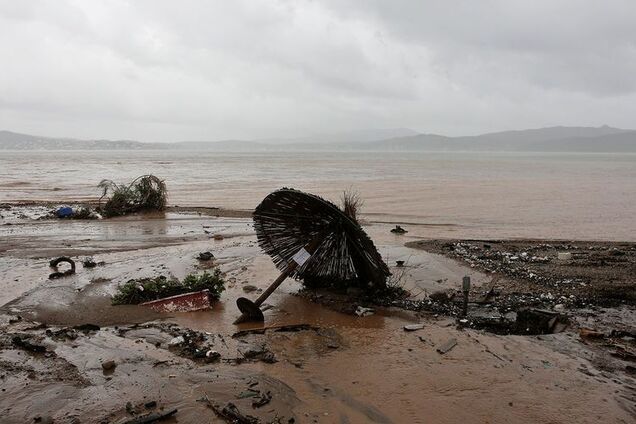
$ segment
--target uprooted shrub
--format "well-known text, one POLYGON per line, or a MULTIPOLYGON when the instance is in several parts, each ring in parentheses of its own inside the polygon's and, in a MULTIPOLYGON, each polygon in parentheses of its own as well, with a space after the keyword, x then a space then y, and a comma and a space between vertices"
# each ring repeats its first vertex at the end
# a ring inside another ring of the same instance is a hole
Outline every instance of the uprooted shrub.
POLYGON ((112 302, 114 305, 131 304, 136 304, 186 293, 200 291, 205 289, 209 290, 209 296, 214 299, 219 299, 221 294, 225 289, 225 282, 219 268, 215 268, 212 273, 205 272, 202 274, 190 274, 181 281, 177 279, 169 279, 164 276, 152 278, 132 279, 123 284, 118 287, 118 291, 113 298, 112 302))
POLYGON ((160 211, 164 210, 167 202, 167 189, 164 181, 153 175, 145 175, 135 178, 129 185, 121 184, 117 184, 111 180, 104 179, 97 185, 103 192, 100 198, 100 206, 103 213, 106 217, 111 217, 124 215, 130 213, 153 210, 160 211), (101 202, 106 196, 108 199, 103 207, 101 207, 101 202))

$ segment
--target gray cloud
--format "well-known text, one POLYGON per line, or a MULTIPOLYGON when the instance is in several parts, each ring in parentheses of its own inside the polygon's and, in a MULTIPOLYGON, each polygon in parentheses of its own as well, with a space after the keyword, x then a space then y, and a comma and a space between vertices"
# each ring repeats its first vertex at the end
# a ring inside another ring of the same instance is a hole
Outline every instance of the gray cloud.
POLYGON ((410 1, 164 1, 19 1, 0 1, 0 54, 3 58, 0 79, 0 128, 39 134, 82 137, 133 138, 150 141, 291 136, 366 128, 401 127, 453 135, 550 125, 602 125, 636 127, 636 3, 632 1, 410 1))

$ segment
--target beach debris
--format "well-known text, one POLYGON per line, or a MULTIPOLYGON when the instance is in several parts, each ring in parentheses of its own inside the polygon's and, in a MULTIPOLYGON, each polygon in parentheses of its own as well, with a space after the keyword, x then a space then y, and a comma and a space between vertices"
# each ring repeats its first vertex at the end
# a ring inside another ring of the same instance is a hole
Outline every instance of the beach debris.
POLYGON ((408 232, 408 231, 403 228, 399 225, 396 225, 395 228, 394 228, 389 231, 395 234, 404 234, 408 232))
POLYGON ((399 267, 403 267, 405 263, 405 261, 403 260, 396 260, 396 266, 399 267))
POLYGON ((424 328, 424 324, 409 324, 411 325, 406 325, 403 327, 404 331, 408 331, 409 332, 419 330, 424 328))
POLYGON ((115 369, 117 365, 117 363, 113 360, 109 360, 102 362, 101 366, 102 366, 103 371, 111 371, 115 369))
POLYGON ((94 260, 93 258, 86 258, 82 263, 83 267, 86 268, 93 268, 97 266, 97 264, 94 260))
POLYGON ((75 274, 75 262, 71 259, 67 257, 62 256, 50 261, 49 264, 51 268, 56 269, 56 272, 51 273, 48 278, 51 279, 55 279, 64 277, 69 276, 75 274), (63 262, 69 263, 71 267, 70 269, 62 272, 58 271, 57 270, 58 265, 63 262))
POLYGON ((73 214, 73 210, 71 207, 65 206, 66 207, 62 207, 58 208, 55 212, 55 215, 59 218, 68 218, 72 216, 73 214))
POLYGON ((470 289, 471 287, 471 281, 470 276, 465 276, 463 277, 462 288, 463 295, 462 312, 462 316, 465 317, 467 316, 468 302, 470 289))
POLYGON ((187 312, 201 310, 210 308, 210 299, 209 290, 207 289, 200 291, 180 294, 168 297, 141 303, 138 305, 147 307, 156 312, 166 313, 175 312, 187 312))
POLYGON ((435 349, 440 354, 444 354, 448 352, 454 348, 457 344, 457 339, 453 338, 447 341, 435 349))
POLYGON ((33 337, 29 335, 15 335, 12 339, 13 345, 24 350, 37 353, 43 353, 47 351, 47 348, 39 342, 33 341, 33 337))
POLYGON ((207 362, 212 362, 216 361, 220 359, 221 355, 219 352, 209 349, 205 354, 205 356, 207 360, 207 362))
POLYGON ((83 268, 94 268, 98 266, 104 266, 106 263, 103 261, 95 262, 95 260, 91 257, 89 257, 82 261, 83 268))
MULTIPOLYGON (((174 279, 168 279, 164 276, 152 278, 133 279, 118 287, 118 291, 111 302, 115 305, 124 304, 137 304, 156 300, 169 298, 173 296, 182 295, 191 295, 201 303, 205 301, 200 293, 194 297, 193 293, 199 292, 207 290, 207 294, 210 298, 218 300, 221 294, 225 289, 225 282, 222 276, 221 270, 217 267, 210 273, 206 271, 201 274, 190 274, 181 281, 174 279)), ((187 296, 180 301, 176 300, 171 303, 178 304, 180 303, 187 304, 190 300, 187 296)))
POLYGON ((272 399, 272 395, 270 391, 268 391, 264 393, 260 392, 259 393, 258 397, 254 400, 252 402, 252 407, 257 408, 259 408, 266 405, 270 403, 272 399))
POLYGON ((561 261, 567 261, 572 259, 572 253, 570 252, 558 252, 557 255, 557 259, 561 261))
POLYGON ((237 305, 242 314, 235 322, 236 324, 249 320, 264 320, 262 313, 255 313, 260 306, 279 285, 288 277, 302 279, 304 284, 327 287, 337 284, 345 287, 353 285, 364 287, 369 291, 385 289, 390 271, 372 242, 355 218, 360 202, 356 196, 346 195, 343 209, 317 196, 292 189, 283 188, 268 195, 256 208, 253 214, 254 225, 259 245, 272 259, 281 272, 280 276, 253 302, 245 298, 238 298, 237 305))
POLYGON ((375 311, 374 310, 373 308, 364 307, 362 306, 358 306, 355 311, 355 314, 360 317, 364 317, 368 316, 373 315, 375 311))
POLYGON ((205 251, 207 252, 201 252, 197 257, 198 260, 203 261, 207 261, 211 260, 215 258, 213 254, 209 251, 205 251))
POLYGON ((241 413, 237 406, 231 402, 229 402, 222 408, 218 407, 220 406, 210 404, 211 407, 216 414, 230 423, 237 424, 258 424, 259 422, 258 418, 245 414, 241 413))
POLYGON ((588 328, 584 327, 579 329, 579 336, 582 338, 600 339, 605 337, 605 333, 588 328))
POLYGON ((431 293, 429 296, 429 299, 434 302, 442 304, 448 303, 453 299, 454 295, 455 294, 450 294, 446 291, 445 290, 442 290, 431 293))
POLYGON ((101 329, 99 325, 88 323, 84 323, 86 324, 81 324, 73 327, 73 329, 84 332, 86 334, 90 333, 91 332, 99 331, 101 329))
POLYGON ((554 311, 545 310, 534 308, 522 308, 517 311, 516 322, 515 323, 517 334, 548 334, 562 332, 567 326, 567 319, 562 315, 554 311))
POLYGON ((214 240, 219 241, 220 241, 224 240, 224 236, 220 234, 215 234, 213 237, 214 240))
POLYGON ((232 334, 232 338, 238 338, 243 337, 247 335, 254 334, 264 334, 268 331, 283 332, 292 332, 307 331, 311 330, 316 331, 321 328, 304 323, 300 324, 294 324, 275 326, 264 327, 244 330, 239 331, 232 334))
POLYGON ((106 217, 111 217, 125 215, 131 213, 143 211, 164 211, 167 201, 167 189, 164 181, 153 175, 143 175, 136 178, 129 184, 117 184, 111 180, 104 179, 97 186, 102 189, 102 195, 99 200, 101 209, 106 217), (101 202, 106 196, 108 199, 103 207, 101 207, 101 202))
POLYGON ((163 420, 175 415, 178 411, 177 407, 172 409, 170 409, 158 412, 152 412, 148 414, 142 416, 136 417, 130 420, 124 422, 124 424, 146 424, 155 422, 163 420))

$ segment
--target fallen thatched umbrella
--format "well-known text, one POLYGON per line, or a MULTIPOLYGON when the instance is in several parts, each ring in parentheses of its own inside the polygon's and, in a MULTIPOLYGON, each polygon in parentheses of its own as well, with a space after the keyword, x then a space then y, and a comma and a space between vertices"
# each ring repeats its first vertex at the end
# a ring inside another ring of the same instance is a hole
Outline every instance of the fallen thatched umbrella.
POLYGON ((260 247, 270 256, 282 273, 260 297, 252 302, 245 298, 238 298, 237 305, 243 314, 235 323, 251 320, 264 320, 259 307, 268 296, 288 277, 308 279, 342 281, 355 281, 358 285, 372 289, 380 289, 385 287, 387 278, 391 273, 372 242, 355 219, 349 216, 332 203, 317 196, 292 189, 283 188, 268 195, 256 208, 253 215, 254 225, 260 247))

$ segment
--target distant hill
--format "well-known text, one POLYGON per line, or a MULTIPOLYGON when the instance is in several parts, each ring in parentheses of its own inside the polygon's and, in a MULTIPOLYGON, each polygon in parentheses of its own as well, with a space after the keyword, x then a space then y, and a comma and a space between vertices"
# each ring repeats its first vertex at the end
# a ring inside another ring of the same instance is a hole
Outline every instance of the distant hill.
POLYGON ((474 136, 451 137, 432 134, 419 134, 407 129, 374 130, 322 135, 292 139, 273 139, 249 141, 241 140, 207 141, 186 141, 170 143, 145 143, 127 140, 85 140, 36 136, 5 131, 0 131, 0 150, 149 150, 168 149, 249 152, 294 151, 508 151, 545 152, 636 152, 636 130, 627 130, 603 126, 601 127, 556 127, 491 133, 474 136))
POLYGON ((551 127, 547 128, 491 133, 474 136, 449 137, 427 134, 384 140, 368 147, 381 150, 412 151, 525 151, 542 152, 636 152, 636 131, 603 126, 601 127, 551 127))

